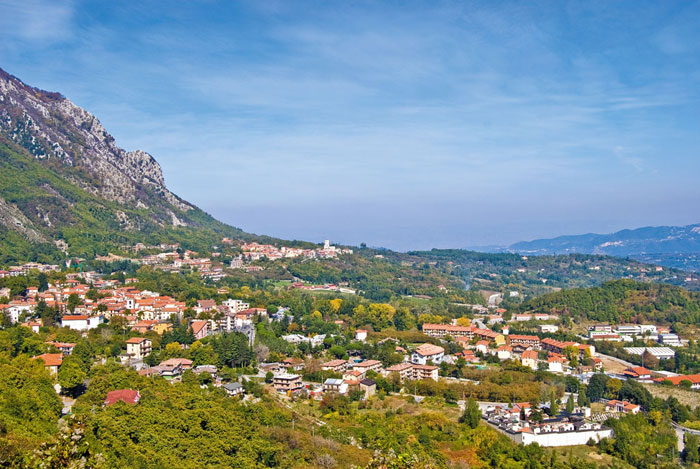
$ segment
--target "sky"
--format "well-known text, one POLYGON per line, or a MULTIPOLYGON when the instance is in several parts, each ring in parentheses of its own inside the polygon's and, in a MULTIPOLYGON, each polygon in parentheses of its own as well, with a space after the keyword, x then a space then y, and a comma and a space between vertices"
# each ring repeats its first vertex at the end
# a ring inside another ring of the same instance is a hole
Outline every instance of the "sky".
POLYGON ((519 240, 656 225, 680 225, 700 222, 700 2, 682 1, 459 1, 118 1, 0 0, 0 67, 33 86, 60 93, 97 116, 122 148, 148 151, 161 163, 169 189, 225 222, 251 232, 285 238, 380 246, 401 250, 510 244, 519 240))

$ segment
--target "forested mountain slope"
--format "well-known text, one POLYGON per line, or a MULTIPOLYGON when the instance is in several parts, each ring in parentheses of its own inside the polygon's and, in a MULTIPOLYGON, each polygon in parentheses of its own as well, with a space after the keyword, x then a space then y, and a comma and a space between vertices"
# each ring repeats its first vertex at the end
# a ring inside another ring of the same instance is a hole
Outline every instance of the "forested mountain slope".
POLYGON ((153 157, 142 151, 128 152, 118 147, 113 138, 93 115, 73 104, 58 93, 45 92, 29 86, 0 69, 0 249, 3 254, 1 262, 28 260, 55 260, 63 256, 57 249, 67 243, 68 255, 87 257, 96 254, 102 254, 121 245, 141 241, 156 242, 177 241, 195 244, 204 239, 209 245, 224 236, 243 236, 241 231, 223 224, 175 195, 166 188, 160 166, 153 157))

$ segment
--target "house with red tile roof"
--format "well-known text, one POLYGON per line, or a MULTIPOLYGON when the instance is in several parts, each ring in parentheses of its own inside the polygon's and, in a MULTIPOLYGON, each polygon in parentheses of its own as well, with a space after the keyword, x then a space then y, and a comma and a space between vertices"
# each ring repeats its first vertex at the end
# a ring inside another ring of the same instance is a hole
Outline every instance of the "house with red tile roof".
POLYGON ((340 373, 344 372, 347 368, 348 363, 347 360, 338 359, 334 359, 324 363, 321 366, 323 370, 328 370, 340 373))
POLYGON ((508 336, 509 344, 512 347, 520 347, 521 349, 525 349, 529 348, 538 349, 540 348, 540 337, 533 335, 521 335, 513 334, 508 336))
POLYGON ((195 320, 191 322, 190 327, 196 340, 201 339, 205 337, 209 334, 209 321, 205 320, 195 320))
POLYGON ((126 341, 127 354, 134 360, 143 360, 147 355, 151 353, 152 345, 151 340, 146 338, 140 337, 132 337, 126 341))
POLYGON ((32 358, 34 360, 38 359, 43 361, 45 366, 49 371, 52 375, 56 375, 59 369, 62 364, 63 355, 60 353, 44 353, 46 354, 39 355, 32 358))
POLYGON ((637 367, 630 367, 624 370, 622 374, 628 378, 632 379, 641 380, 652 380, 652 372, 644 367, 639 366, 637 367))
POLYGON ((641 408, 639 405, 631 403, 627 401, 615 400, 610 400, 606 405, 606 410, 610 412, 615 412, 629 414, 635 414, 640 412, 641 408))
POLYGON ((116 390, 108 392, 104 402, 104 406, 109 406, 114 404, 118 402, 123 402, 129 404, 135 404, 139 402, 141 396, 138 390, 124 389, 120 390, 116 390))
POLYGON ((520 358, 521 360, 521 365, 529 367, 535 371, 538 367, 538 352, 534 350, 527 350, 522 353, 520 358))
POLYGON ((411 361, 415 364, 426 365, 428 361, 430 361, 435 364, 439 364, 444 357, 445 348, 432 344, 426 343, 416 348, 412 354, 411 361))
POLYGON ((679 386, 683 381, 687 381, 691 383, 691 389, 700 389, 700 374, 696 374, 692 375, 688 375, 670 376, 660 377, 653 380, 655 382, 660 383, 669 382, 675 386, 679 386))

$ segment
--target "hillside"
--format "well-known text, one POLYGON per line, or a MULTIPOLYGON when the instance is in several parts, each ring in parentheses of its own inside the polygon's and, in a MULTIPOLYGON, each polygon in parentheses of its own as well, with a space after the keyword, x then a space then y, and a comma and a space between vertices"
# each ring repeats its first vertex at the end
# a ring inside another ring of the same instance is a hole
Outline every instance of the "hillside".
POLYGON ((690 292, 682 288, 670 285, 643 283, 625 280, 607 282, 598 287, 566 290, 531 299, 520 306, 520 311, 553 312, 568 315, 576 321, 598 321, 616 323, 632 322, 633 323, 650 322, 662 324, 697 324, 700 320, 700 293, 690 292))
POLYGON ((585 234, 519 242, 507 247, 509 251, 532 255, 563 254, 574 253, 603 254, 621 257, 631 257, 641 261, 696 271, 700 271, 700 224, 684 226, 673 226, 647 227, 630 230, 624 230, 609 234, 585 234))
POLYGON ((646 282, 660 282, 683 286, 694 290, 700 287, 697 274, 691 274, 677 269, 661 268, 633 260, 608 256, 580 254, 527 256, 511 253, 485 253, 464 250, 434 249, 430 251, 417 251, 408 253, 408 258, 430 262, 438 266, 448 264, 452 273, 464 279, 471 289, 503 292, 517 291, 522 296, 547 294, 561 289, 590 287, 599 285, 606 281, 614 279, 629 279, 646 282))
POLYGON ((1 264, 17 260, 55 260, 62 257, 61 248, 72 256, 90 257, 132 242, 181 242, 185 245, 196 245, 205 240, 208 246, 223 236, 242 236, 242 232, 219 222, 196 207, 173 194, 166 187, 160 166, 151 155, 139 150, 128 152, 118 147, 113 138, 102 126, 96 117, 72 103, 61 95, 32 88, 0 69, 0 236, 1 264))

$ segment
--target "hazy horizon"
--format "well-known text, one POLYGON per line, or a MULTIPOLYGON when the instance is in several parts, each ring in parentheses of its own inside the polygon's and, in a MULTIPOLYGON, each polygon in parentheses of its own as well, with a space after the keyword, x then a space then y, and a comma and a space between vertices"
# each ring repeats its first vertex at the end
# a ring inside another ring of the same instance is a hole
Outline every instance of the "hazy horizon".
POLYGON ((698 209, 700 69, 700 4, 680 2, 384 2, 380 3, 278 2, 173 3, 124 1, 87 6, 85 1, 0 1, 0 67, 31 85, 60 93, 97 116, 122 148, 147 150, 161 163, 169 189, 225 222, 251 232, 287 238, 378 246, 401 250, 510 244, 523 240, 660 225, 685 225, 699 222, 698 209))

